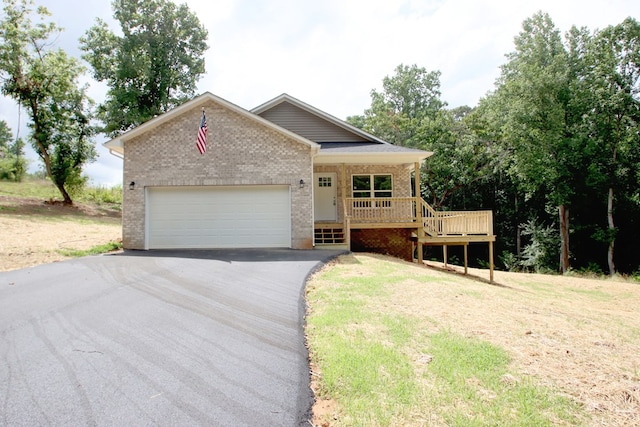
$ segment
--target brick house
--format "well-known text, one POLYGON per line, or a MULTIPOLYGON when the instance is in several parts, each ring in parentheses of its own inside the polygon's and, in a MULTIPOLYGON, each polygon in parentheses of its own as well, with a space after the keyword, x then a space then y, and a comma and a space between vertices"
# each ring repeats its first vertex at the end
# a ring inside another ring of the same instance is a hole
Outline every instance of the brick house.
POLYGON ((406 259, 422 258, 422 246, 446 240, 445 244, 467 244, 471 241, 493 241, 489 215, 476 213, 475 223, 462 225, 456 219, 461 213, 439 213, 432 210, 411 188, 420 188, 420 174, 414 173, 431 153, 390 144, 347 123, 285 94, 279 96, 249 111, 210 93, 206 93, 105 143, 111 153, 124 158, 123 245, 126 249, 278 247, 308 249, 320 245, 343 245, 349 248, 387 253, 406 259), (207 151, 201 156, 194 143, 204 110, 208 126, 207 151))

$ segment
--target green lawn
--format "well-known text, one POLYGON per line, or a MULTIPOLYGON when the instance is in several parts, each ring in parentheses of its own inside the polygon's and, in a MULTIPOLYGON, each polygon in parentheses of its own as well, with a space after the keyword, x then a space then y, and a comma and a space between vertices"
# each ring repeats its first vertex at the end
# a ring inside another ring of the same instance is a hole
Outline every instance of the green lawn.
MULTIPOLYGON (((522 355, 524 348, 536 356, 536 345, 531 343, 539 335, 554 335, 559 308, 545 312, 535 333, 524 329, 516 336, 513 331, 519 322, 527 323, 526 309, 542 315, 544 308, 557 302, 569 308, 576 293, 587 304, 619 304, 623 297, 631 306, 639 300, 640 286, 634 285, 638 292, 598 290, 596 285, 588 288, 575 284, 556 286, 558 293, 543 285, 546 276, 526 275, 525 280, 537 277, 533 285, 494 286, 457 275, 447 274, 390 258, 360 254, 345 256, 312 278, 307 287, 307 337, 316 380, 317 398, 334 401, 335 411, 315 420, 316 424, 334 426, 397 426, 420 425, 475 426, 528 426, 591 425, 593 412, 587 410, 578 397, 582 391, 563 389, 565 379, 531 374, 516 355, 522 355), (463 301, 470 306, 483 308, 476 313, 461 306, 463 301), (493 316, 491 326, 484 326, 485 316, 493 316), (486 329, 494 342, 482 338, 486 329)), ((562 313, 563 328, 586 328, 575 332, 577 341, 601 321, 604 329, 610 328, 612 336, 620 336, 620 325, 607 318, 580 319, 583 310, 576 306, 576 312, 562 313)), ((640 341, 634 331, 639 319, 635 315, 620 339, 638 346, 640 341)), ((607 414, 603 414, 610 424, 626 425, 607 414)), ((629 373, 640 384, 639 372, 630 368, 629 373)), ((604 359, 594 361, 593 365, 603 365, 615 363, 604 359)), ((566 346, 583 345, 581 341, 574 344, 568 339, 566 346)), ((542 347, 535 358, 545 357, 542 347)), ((640 400, 634 408, 640 409, 640 400)))

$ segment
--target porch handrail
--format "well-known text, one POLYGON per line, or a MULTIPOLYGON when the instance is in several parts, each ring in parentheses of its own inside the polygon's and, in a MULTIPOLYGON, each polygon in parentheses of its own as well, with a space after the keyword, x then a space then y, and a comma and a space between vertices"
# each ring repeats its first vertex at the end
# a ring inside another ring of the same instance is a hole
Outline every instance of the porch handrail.
POLYGON ((352 198, 345 198, 345 214, 355 223, 402 223, 415 222, 416 218, 415 211, 415 198, 411 197, 402 197, 360 198, 352 198))
POLYGON ((482 211, 436 211, 437 215, 437 223, 439 228, 438 233, 439 236, 459 235, 493 235, 493 226, 492 211, 488 210, 482 211))
MULTIPOLYGON (((352 223, 409 223, 417 221, 416 210, 416 197, 392 197, 390 198, 345 198, 344 209, 344 218, 352 223)), ((469 235, 493 235, 493 226, 492 211, 488 210, 480 211, 437 211, 421 198, 422 224, 426 233, 432 236, 469 235)))
POLYGON ((429 205, 425 200, 421 198, 422 212, 422 216, 423 226, 426 233, 433 236, 437 236, 440 231, 438 215, 438 212, 429 205))

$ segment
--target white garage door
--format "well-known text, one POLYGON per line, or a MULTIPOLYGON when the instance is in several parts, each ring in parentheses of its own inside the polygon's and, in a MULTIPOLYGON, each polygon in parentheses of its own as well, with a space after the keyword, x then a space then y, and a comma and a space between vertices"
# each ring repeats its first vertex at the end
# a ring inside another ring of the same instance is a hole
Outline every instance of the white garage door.
POLYGON ((290 193, 288 186, 230 186, 228 187, 152 187, 147 189, 147 232, 149 249, 180 248, 237 248, 260 247, 291 247, 290 193))

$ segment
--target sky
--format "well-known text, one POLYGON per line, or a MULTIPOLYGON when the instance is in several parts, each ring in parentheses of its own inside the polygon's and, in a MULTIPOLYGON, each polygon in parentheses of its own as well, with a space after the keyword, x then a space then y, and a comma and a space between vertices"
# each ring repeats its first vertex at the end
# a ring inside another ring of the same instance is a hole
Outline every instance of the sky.
MULTIPOLYGON (((176 0, 176 3, 186 3, 207 29, 209 49, 205 55, 206 73, 198 83, 198 94, 208 91, 248 110, 285 92, 340 119, 363 113, 369 106, 371 90, 381 90, 383 77, 393 75, 398 64, 415 65, 431 71, 440 70, 441 98, 451 107, 466 105, 473 107, 492 88, 507 54, 513 50, 513 39, 521 31, 522 21, 539 11, 548 12, 557 27, 563 34, 574 25, 595 30, 620 23, 627 17, 640 18, 640 1, 628 0, 313 0, 176 0)), ((80 56, 78 40, 99 17, 110 23, 113 30, 117 30, 109 0, 35 0, 36 4, 46 6, 52 14, 51 19, 65 29, 56 42, 71 55, 80 56)), ((99 159, 85 169, 92 185, 112 186, 122 183, 122 160, 110 155, 102 145, 107 139, 101 136, 97 140, 99 159)), ((0 97, 0 120, 5 120, 14 131, 19 130, 21 136, 26 136, 26 114, 20 116, 15 101, 0 97)), ((103 101, 106 87, 87 76, 91 97, 98 102, 103 101)), ((34 152, 30 148, 27 155, 33 159, 30 170, 37 170, 39 163, 34 152)))

